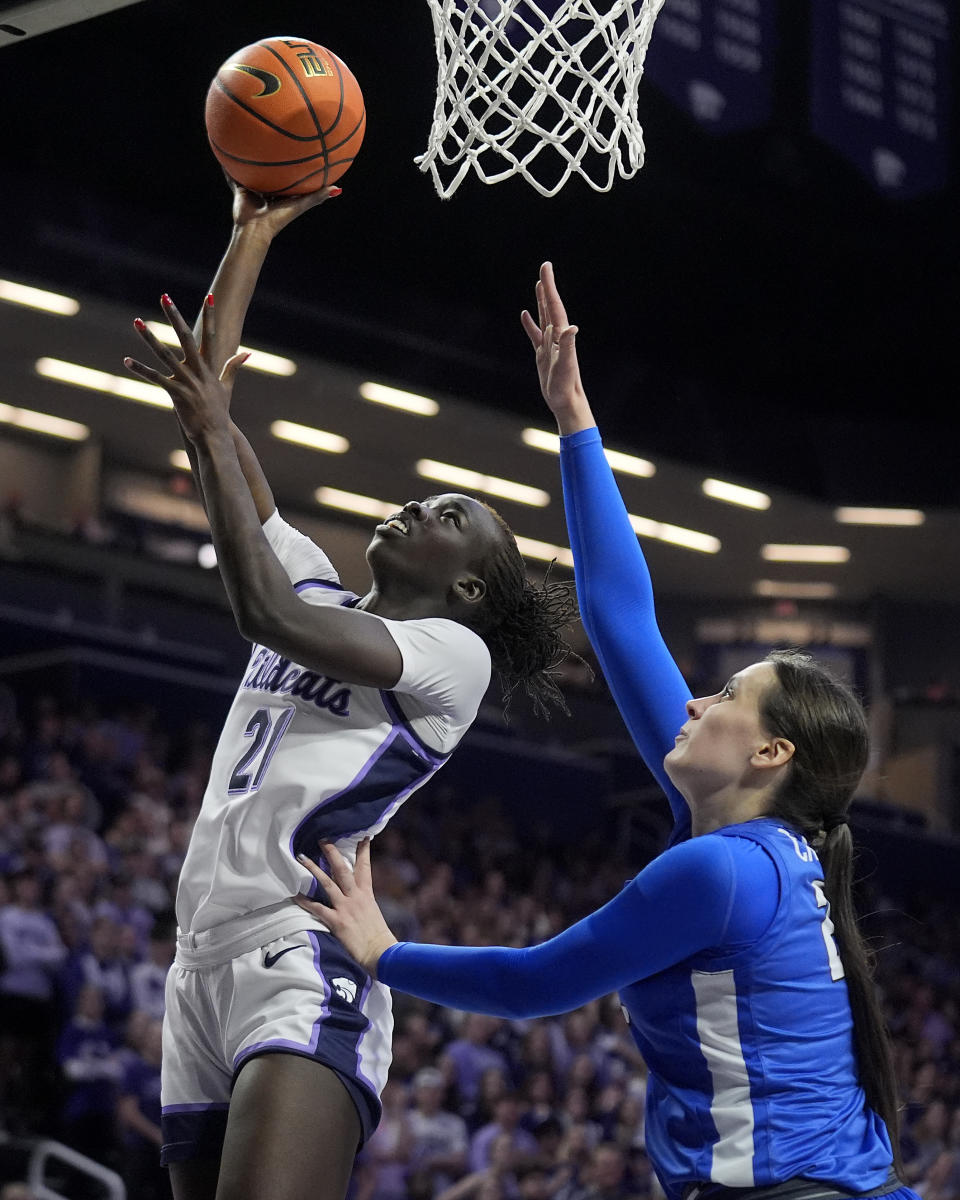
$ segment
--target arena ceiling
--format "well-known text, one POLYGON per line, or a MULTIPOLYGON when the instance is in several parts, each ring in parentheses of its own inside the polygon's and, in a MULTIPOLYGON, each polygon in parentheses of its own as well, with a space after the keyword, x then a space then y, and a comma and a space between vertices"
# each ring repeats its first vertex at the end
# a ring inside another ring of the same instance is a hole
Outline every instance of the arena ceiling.
MULTIPOLYGON (((131 350, 126 316, 148 315, 163 289, 196 304, 219 258, 228 230, 228 196, 203 136, 202 105, 208 80, 229 51, 268 34, 295 32, 335 48, 360 78, 368 104, 368 134, 339 200, 286 231, 275 247, 248 325, 249 341, 320 364, 283 383, 284 416, 331 427, 335 416, 355 425, 356 413, 316 416, 318 380, 373 378, 450 400, 461 425, 386 424, 397 461, 426 452, 456 463, 473 444, 493 473, 486 439, 528 426, 548 428, 517 315, 530 301, 538 264, 550 257, 577 324, 586 383, 608 444, 654 459, 661 468, 655 480, 624 483, 631 511, 718 534, 725 554, 707 557, 669 546, 654 552, 677 564, 676 589, 718 594, 748 588, 758 543, 823 539, 839 504, 923 508, 928 520, 919 529, 857 531, 850 561, 837 569, 857 599, 879 590, 955 603, 960 595, 956 453, 957 179, 938 195, 892 203, 807 132, 800 88, 789 79, 774 122, 755 132, 711 138, 646 84, 643 103, 648 162, 637 177, 600 196, 575 181, 547 200, 516 179, 490 188, 470 178, 452 199, 442 203, 412 161, 425 148, 437 72, 427 3, 396 5, 367 0, 314 8, 275 2, 266 26, 261 4, 143 1, 0 48, 5 150, 0 275, 83 296, 97 323, 83 322, 85 360, 100 366, 131 350), (767 514, 749 514, 683 493, 707 475, 765 490, 777 501, 767 514), (476 436, 457 403, 480 405, 476 436), (313 391, 296 392, 296 380, 314 379, 313 391), (777 513, 779 534, 759 531, 777 513)), ((136 464, 153 444, 153 413, 93 406, 93 431, 136 464)), ((267 454, 297 504, 317 477, 316 457, 272 448, 267 454)), ((4 358, 22 365, 50 352, 43 332, 20 318, 5 324, 4 358)), ((272 413, 279 393, 259 378, 238 399, 256 420, 272 413)), ((555 463, 504 450, 495 465, 553 477, 555 463)), ((553 507, 528 525, 531 536, 559 542, 563 532, 553 507)), ((368 422, 369 445, 367 491, 392 477, 373 452, 379 430, 368 422)), ((17 401, 26 405, 37 382, 19 368, 17 401)))

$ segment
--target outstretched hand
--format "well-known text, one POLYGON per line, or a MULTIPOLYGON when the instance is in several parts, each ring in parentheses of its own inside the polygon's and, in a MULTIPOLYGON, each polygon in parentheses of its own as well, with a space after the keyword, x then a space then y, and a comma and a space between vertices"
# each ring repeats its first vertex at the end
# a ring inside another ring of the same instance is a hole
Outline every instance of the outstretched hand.
POLYGON ((546 261, 541 267, 536 292, 538 315, 536 322, 526 309, 521 315, 521 322, 536 352, 536 361, 542 394, 563 433, 570 433, 594 424, 581 380, 575 341, 578 328, 569 323, 566 311, 556 286, 552 264, 546 261))
POLYGON ((238 227, 250 227, 270 240, 297 217, 308 210, 341 193, 342 189, 332 184, 317 191, 299 195, 268 197, 247 189, 226 176, 234 195, 232 211, 234 225, 238 227))
POLYGON ((164 313, 178 337, 183 357, 178 357, 176 350, 163 344, 139 317, 133 322, 136 330, 170 374, 165 374, 128 356, 123 363, 131 373, 166 390, 170 396, 184 432, 195 443, 209 433, 228 429, 230 400, 236 373, 250 352, 233 354, 218 374, 211 364, 215 359, 216 328, 213 295, 209 295, 203 306, 200 325, 200 346, 171 299, 165 294, 161 301, 164 313))
POLYGON ((321 850, 331 873, 326 873, 312 860, 300 853, 298 860, 322 886, 326 895, 326 902, 311 900, 301 894, 292 898, 302 909, 322 921, 372 977, 376 978, 379 958, 387 948, 397 942, 387 925, 373 893, 370 859, 370 839, 365 839, 358 845, 353 872, 333 843, 321 843, 321 850))

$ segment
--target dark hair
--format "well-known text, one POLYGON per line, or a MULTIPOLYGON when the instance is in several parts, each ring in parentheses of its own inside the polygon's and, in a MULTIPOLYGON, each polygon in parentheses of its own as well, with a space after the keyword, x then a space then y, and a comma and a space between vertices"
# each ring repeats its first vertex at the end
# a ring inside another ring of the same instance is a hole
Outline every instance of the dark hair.
POLYGON ((497 523, 502 535, 496 548, 483 564, 482 571, 487 590, 483 601, 464 620, 486 643, 503 688, 502 697, 505 715, 515 690, 522 686, 531 701, 536 715, 549 718, 548 703, 569 714, 569 710, 554 676, 555 668, 568 656, 577 657, 562 636, 562 630, 578 616, 573 583, 551 583, 549 567, 543 584, 535 585, 527 577, 523 559, 510 526, 491 506, 484 504, 497 523))
POLYGON ((768 688, 760 702, 760 716, 769 732, 789 739, 796 747, 786 777, 774 800, 773 814, 802 833, 817 852, 824 871, 824 884, 849 994, 860 1080, 869 1106, 882 1118, 888 1129, 897 1173, 901 1173, 898 1093, 887 1030, 873 978, 874 957, 860 934, 853 898, 853 843, 846 817, 850 802, 868 761, 868 728, 862 705, 852 690, 805 655, 794 651, 777 651, 768 656, 776 671, 777 685, 768 688))

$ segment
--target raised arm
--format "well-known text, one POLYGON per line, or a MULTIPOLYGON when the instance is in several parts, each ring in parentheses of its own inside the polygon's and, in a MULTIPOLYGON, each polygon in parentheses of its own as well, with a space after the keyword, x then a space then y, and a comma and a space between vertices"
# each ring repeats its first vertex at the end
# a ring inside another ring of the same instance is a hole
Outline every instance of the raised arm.
MULTIPOLYGON (((238 350, 246 315, 266 256, 274 237, 299 215, 327 199, 340 194, 341 188, 333 186, 299 197, 267 199, 250 192, 231 181, 233 193, 233 227, 229 243, 212 282, 205 305, 214 297, 217 309, 217 336, 215 345, 204 345, 202 338, 202 308, 194 328, 195 337, 212 370, 219 375, 226 363, 238 350)), ((230 427, 241 469, 252 495, 261 524, 267 520, 276 507, 272 491, 255 453, 241 430, 231 420, 230 427)), ((193 444, 181 428, 181 435, 202 503, 206 503, 193 444)))
MULTIPOLYGON (((194 450, 220 570, 239 631, 250 641, 260 643, 301 665, 345 682, 390 689, 400 680, 403 664, 401 652, 384 623, 370 614, 338 606, 312 606, 300 600, 263 531, 250 488, 245 480, 230 428, 229 403, 234 374, 243 356, 233 355, 218 375, 199 351, 189 327, 166 296, 164 310, 179 338, 184 359, 159 342, 138 317, 134 326, 169 372, 169 376, 129 358, 124 360, 129 371, 169 391, 183 429, 194 450)), ((209 346, 215 343, 215 307, 204 307, 201 339, 209 346)))
POLYGON ((685 705, 691 694, 663 640, 656 621, 653 592, 648 569, 608 462, 580 376, 575 343, 577 327, 571 325, 555 284, 552 265, 544 263, 537 286, 538 321, 525 311, 521 321, 534 347, 542 392, 561 433, 561 467, 567 524, 574 558, 577 591, 583 623, 617 706, 644 761, 665 790, 676 822, 685 822, 689 816, 686 803, 667 778, 662 762, 686 716, 685 705))

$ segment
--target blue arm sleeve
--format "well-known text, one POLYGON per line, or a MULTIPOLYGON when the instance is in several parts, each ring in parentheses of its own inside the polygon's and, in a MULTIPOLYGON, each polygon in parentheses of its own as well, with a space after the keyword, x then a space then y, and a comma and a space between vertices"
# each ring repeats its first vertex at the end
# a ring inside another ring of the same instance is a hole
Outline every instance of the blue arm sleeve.
POLYGON ((691 694, 657 627, 650 574, 595 427, 561 438, 561 466, 565 508, 582 620, 616 704, 643 759, 666 792, 676 823, 687 824, 690 816, 685 801, 666 776, 662 762, 686 716, 685 705, 691 694))
POLYGON ((448 1007, 517 1019, 559 1014, 654 974, 708 948, 748 944, 762 934, 774 916, 779 898, 778 876, 771 858, 756 844, 720 836, 705 836, 680 844, 654 860, 608 904, 549 941, 531 948, 459 947, 397 943, 380 956, 377 978, 388 986, 448 1007))

